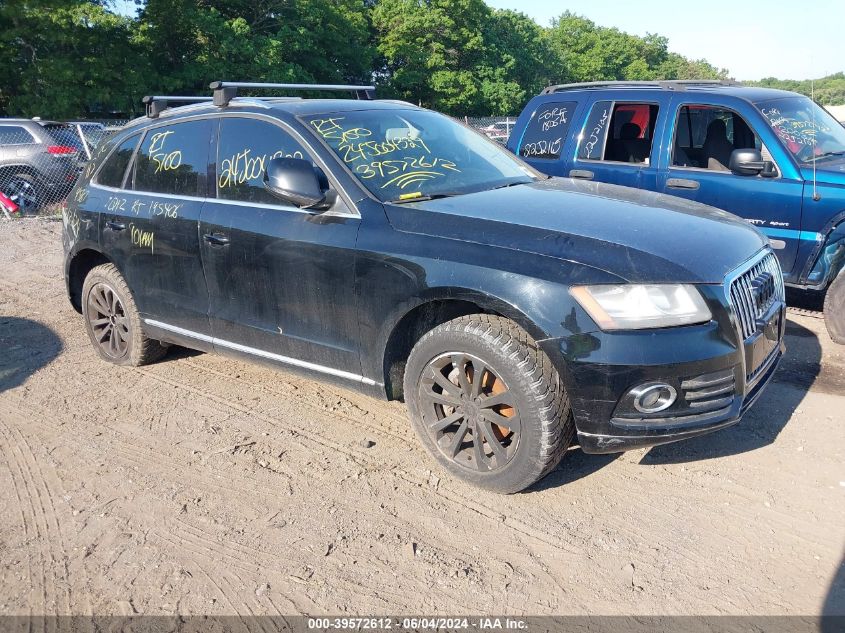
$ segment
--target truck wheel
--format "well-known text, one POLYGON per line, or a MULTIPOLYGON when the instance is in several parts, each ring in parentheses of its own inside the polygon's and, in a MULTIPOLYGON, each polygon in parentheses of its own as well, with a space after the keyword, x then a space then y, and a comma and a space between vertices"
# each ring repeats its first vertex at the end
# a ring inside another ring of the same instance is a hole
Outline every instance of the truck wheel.
POLYGON ((2 187, 2 192, 17 205, 21 216, 30 215, 34 215, 39 209, 43 202, 43 197, 35 180, 32 176, 24 173, 20 173, 12 176, 2 187))
POLYGON ((575 429, 567 397, 558 373, 530 336, 513 322, 497 316, 476 314, 453 319, 431 330, 418 341, 410 353, 404 377, 404 392, 414 429, 430 453, 452 474, 474 485, 500 493, 516 493, 544 476, 556 466, 572 441, 575 429))
POLYGON ((843 268, 827 289, 824 305, 824 312, 825 322, 830 336, 833 341, 839 344, 845 344, 845 268, 843 268))
POLYGON ((131 293, 125 281, 114 265, 104 264, 91 269, 84 282, 82 293, 82 306, 86 327, 90 340, 101 357, 108 362, 120 365, 138 366, 154 362, 163 356, 167 348, 158 341, 148 338, 142 330, 141 321, 131 293))

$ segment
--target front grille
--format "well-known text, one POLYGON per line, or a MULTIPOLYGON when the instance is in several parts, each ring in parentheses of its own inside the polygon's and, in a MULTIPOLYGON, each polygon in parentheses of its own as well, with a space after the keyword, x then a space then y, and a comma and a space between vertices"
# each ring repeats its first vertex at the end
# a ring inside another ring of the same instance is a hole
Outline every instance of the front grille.
POLYGON ((770 252, 747 270, 732 281, 729 288, 730 298, 736 313, 742 331, 743 339, 749 339, 757 330, 757 321, 766 314, 774 302, 785 300, 785 292, 782 272, 775 255, 770 252))

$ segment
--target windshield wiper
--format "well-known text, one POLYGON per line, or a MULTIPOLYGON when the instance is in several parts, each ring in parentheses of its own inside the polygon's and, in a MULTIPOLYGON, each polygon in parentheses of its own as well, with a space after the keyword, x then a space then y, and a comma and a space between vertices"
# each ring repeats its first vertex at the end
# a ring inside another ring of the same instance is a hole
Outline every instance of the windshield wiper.
POLYGON ((821 159, 837 156, 845 155, 845 150, 836 151, 826 152, 817 156, 811 157, 808 161, 814 163, 821 159))
POLYGON ((508 183, 496 186, 491 188, 490 190, 494 190, 511 187, 525 184, 529 184, 536 181, 532 180, 523 181, 508 183))
POLYGON ((386 201, 391 204, 400 204, 424 201, 458 196, 463 194, 465 192, 445 192, 441 193, 437 193, 416 195, 411 194, 406 197, 401 197, 397 199, 386 201))

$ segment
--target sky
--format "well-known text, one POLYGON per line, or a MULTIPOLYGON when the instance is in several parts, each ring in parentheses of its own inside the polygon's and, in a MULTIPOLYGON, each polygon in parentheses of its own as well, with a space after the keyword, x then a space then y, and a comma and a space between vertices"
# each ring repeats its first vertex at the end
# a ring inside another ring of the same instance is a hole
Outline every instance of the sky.
POLYGON ((817 78, 845 70, 845 0, 806 0, 802 3, 780 0, 711 0, 695 2, 681 2, 677 0, 571 0, 564 2, 541 0, 486 0, 489 6, 522 11, 545 27, 555 17, 568 10, 588 18, 602 26, 615 27, 632 34, 641 35, 651 32, 668 37, 670 50, 694 59, 703 58, 719 68, 727 68, 731 76, 739 80, 753 80, 771 76, 783 79, 802 79, 817 78))
MULTIPOLYGON (((616 27, 631 34, 644 35, 649 31, 669 38, 669 49, 692 59, 703 58, 719 68, 727 68, 731 76, 739 80, 753 80, 771 76, 783 79, 802 79, 817 78, 845 70, 845 0, 806 0, 803 4, 785 0, 702 0, 695 3, 675 0, 570 0, 563 2, 544 0, 485 0, 491 7, 513 9, 525 13, 544 26, 567 9, 584 16, 603 26, 616 27)), ((132 0, 116 0, 116 8, 124 14, 134 14, 136 8, 132 0)))

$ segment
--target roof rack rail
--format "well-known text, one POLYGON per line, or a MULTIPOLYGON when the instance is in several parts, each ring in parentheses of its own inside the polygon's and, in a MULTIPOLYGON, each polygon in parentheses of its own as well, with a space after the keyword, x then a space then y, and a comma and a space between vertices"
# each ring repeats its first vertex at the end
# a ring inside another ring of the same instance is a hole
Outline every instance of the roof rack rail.
POLYGON ((665 90, 673 90, 684 91, 687 87, 702 86, 742 86, 742 83, 732 80, 663 80, 641 81, 602 81, 575 83, 554 85, 546 87, 541 93, 545 95, 568 90, 612 87, 635 88, 659 88, 665 90))
POLYGON ((232 99, 236 97, 239 88, 254 89, 301 90, 331 91, 352 92, 357 99, 370 100, 374 98, 375 87, 371 85, 342 85, 320 84, 292 84, 270 83, 234 82, 215 81, 210 84, 210 88, 214 91, 214 106, 223 107, 227 106, 232 99))
POLYGON ((157 118, 165 110, 169 107, 171 102, 182 103, 209 102, 214 98, 210 96, 203 97, 199 96, 169 96, 157 95, 155 96, 144 96, 142 100, 146 107, 146 115, 150 118, 157 118))

